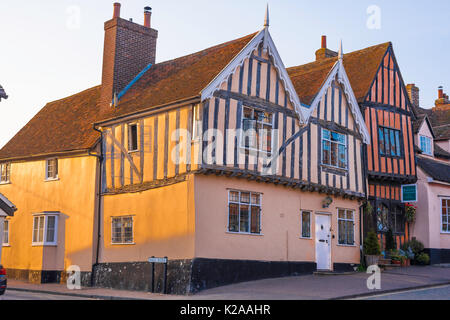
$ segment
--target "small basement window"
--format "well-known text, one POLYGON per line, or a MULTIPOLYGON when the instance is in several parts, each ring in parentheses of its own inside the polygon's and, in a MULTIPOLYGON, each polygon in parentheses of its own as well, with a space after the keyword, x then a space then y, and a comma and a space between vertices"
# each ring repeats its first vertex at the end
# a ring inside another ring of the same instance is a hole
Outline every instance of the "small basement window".
POLYGON ((137 124, 129 124, 128 127, 128 151, 130 152, 134 152, 138 151, 138 129, 137 124))

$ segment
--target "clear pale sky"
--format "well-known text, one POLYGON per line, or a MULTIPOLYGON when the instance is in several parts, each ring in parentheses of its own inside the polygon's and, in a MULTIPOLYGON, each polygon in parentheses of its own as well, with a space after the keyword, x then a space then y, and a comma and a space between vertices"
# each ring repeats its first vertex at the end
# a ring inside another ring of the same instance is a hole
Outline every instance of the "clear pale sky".
MULTIPOLYGON (((104 29, 102 24, 113 16, 113 0, 43 0, 39 1, 21 0, 0 0, 0 83, 11 98, 0 101, 0 148, 11 138, 48 102, 63 98, 99 84, 101 80, 104 29)), ((328 37, 328 48, 337 50, 339 41, 343 40, 345 53, 388 41, 392 41, 405 83, 415 83, 420 89, 422 107, 431 108, 437 96, 437 89, 441 84, 450 94, 450 65, 448 57, 450 50, 450 0, 421 1, 405 0, 388 1, 344 0, 337 1, 327 0, 318 1, 302 0, 269 0, 270 10, 270 30, 286 67, 303 64, 314 60, 314 51, 320 47, 320 36, 325 33, 328 37), (381 16, 381 29, 367 28, 367 22, 373 15, 366 12, 371 5, 379 6, 381 16)), ((188 1, 172 0, 122 0, 122 16, 143 24, 143 7, 148 5, 153 8, 152 26, 159 31, 157 51, 157 63, 181 56, 258 31, 263 27, 266 0, 192 0, 188 1)))

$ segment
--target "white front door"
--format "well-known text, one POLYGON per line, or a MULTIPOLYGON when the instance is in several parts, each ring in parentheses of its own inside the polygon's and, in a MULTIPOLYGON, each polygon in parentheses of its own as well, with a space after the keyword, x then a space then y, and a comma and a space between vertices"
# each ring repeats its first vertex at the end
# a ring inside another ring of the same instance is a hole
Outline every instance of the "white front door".
POLYGON ((315 231, 316 241, 316 261, 318 270, 331 270, 331 215, 316 215, 315 231))

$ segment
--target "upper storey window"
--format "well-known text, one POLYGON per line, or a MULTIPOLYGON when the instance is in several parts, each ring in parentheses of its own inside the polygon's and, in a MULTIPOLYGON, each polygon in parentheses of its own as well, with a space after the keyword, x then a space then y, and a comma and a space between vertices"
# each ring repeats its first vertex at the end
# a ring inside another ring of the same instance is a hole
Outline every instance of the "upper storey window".
POLYGON ((138 151, 138 129, 137 124, 129 124, 128 127, 128 151, 130 152, 134 152, 138 151))
POLYGON ((400 140, 401 131, 393 129, 384 127, 379 127, 379 142, 380 154, 384 156, 398 157, 402 156, 400 140))
POLYGON ((432 150, 432 139, 428 137, 422 136, 420 136, 420 147, 424 154, 431 156, 433 155, 432 150))
POLYGON ((322 129, 322 164, 325 165, 342 169, 347 169, 347 139, 346 135, 330 131, 330 130, 322 129))
POLYGON ((243 131, 241 143, 241 146, 246 149, 251 150, 270 153, 272 152, 272 139, 273 119, 273 115, 270 113, 262 111, 253 108, 247 107, 243 107, 243 116, 242 125, 243 131))
POLYGON ((4 164, 0 164, 0 184, 5 184, 10 182, 11 168, 11 163, 2 163, 4 164))
POLYGON ((46 160, 46 180, 48 181, 57 180, 58 178, 58 159, 54 158, 55 159, 50 159, 46 160))

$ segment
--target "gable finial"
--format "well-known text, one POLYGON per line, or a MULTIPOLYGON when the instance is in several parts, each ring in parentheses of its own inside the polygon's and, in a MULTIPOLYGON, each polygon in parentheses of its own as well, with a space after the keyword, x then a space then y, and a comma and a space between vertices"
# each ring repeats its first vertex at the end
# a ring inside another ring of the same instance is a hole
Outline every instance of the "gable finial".
POLYGON ((341 38, 341 40, 339 49, 338 58, 339 60, 343 60, 343 43, 341 38))
POLYGON ((270 24, 269 21, 269 4, 267 4, 266 12, 265 16, 264 27, 267 28, 268 28, 270 24))

